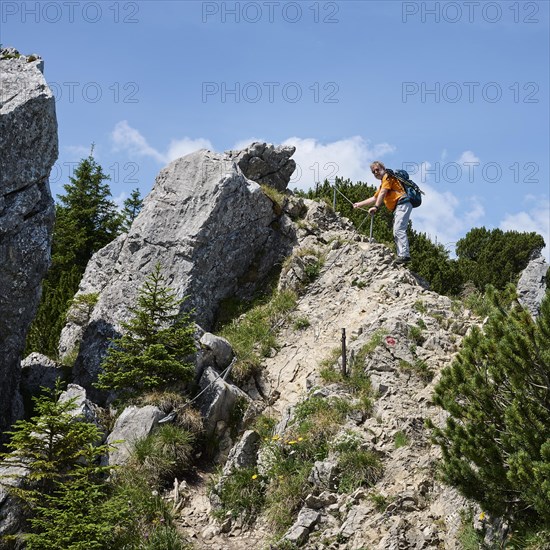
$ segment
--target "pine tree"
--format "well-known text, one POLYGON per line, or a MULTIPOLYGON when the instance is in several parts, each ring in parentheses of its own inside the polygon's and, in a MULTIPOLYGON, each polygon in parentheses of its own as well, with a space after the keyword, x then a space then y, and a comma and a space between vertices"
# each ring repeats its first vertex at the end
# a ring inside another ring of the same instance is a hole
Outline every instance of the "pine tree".
POLYGON ((450 415, 444 428, 434 429, 434 438, 443 450, 442 472, 446 481, 458 487, 463 494, 476 500, 488 511, 498 515, 506 515, 518 521, 531 520, 539 526, 550 526, 550 381, 550 291, 543 302, 540 314, 536 321, 515 300, 513 286, 500 295, 490 291, 494 308, 483 330, 475 327, 464 340, 462 348, 452 365, 444 371, 435 391, 434 402, 447 410, 450 415), (505 306, 512 301, 513 306, 505 306))
POLYGON ((99 465, 99 458, 108 451, 108 446, 99 444, 102 438, 102 433, 98 426, 74 415, 75 399, 60 402, 61 387, 59 382, 55 389, 35 399, 35 415, 30 419, 16 422, 7 447, 11 452, 0 454, 1 463, 12 467, 19 466, 28 472, 23 482, 17 486, 7 485, 8 491, 23 504, 27 519, 25 531, 15 537, 24 541, 28 550, 48 550, 83 549, 107 550, 113 547, 114 536, 113 525, 123 525, 130 521, 131 515, 125 499, 110 496, 110 486, 104 481, 111 468, 99 465))
POLYGON ((122 395, 133 395, 152 388, 165 387, 171 384, 190 381, 194 373, 194 366, 186 362, 187 357, 195 351, 194 336, 194 326, 189 313, 181 313, 180 308, 184 301, 177 298, 175 294, 166 284, 165 278, 162 274, 161 266, 157 263, 153 271, 139 291, 136 307, 131 310, 133 316, 129 322, 121 324, 126 332, 119 338, 114 340, 102 364, 103 372, 99 375, 97 387, 101 389, 118 391, 122 395))
POLYGON ((80 162, 68 184, 64 185, 65 194, 57 196, 60 202, 56 209, 56 221, 52 249, 52 267, 50 271, 53 277, 60 272, 69 270, 73 266, 77 266, 78 270, 83 273, 91 256, 110 242, 120 234, 122 221, 115 204, 110 198, 111 194, 108 184, 103 182, 111 178, 104 174, 101 167, 93 158, 93 149, 91 154, 80 162))
POLYGON ((137 216, 141 210, 143 205, 143 200, 140 194, 140 190, 137 188, 131 192, 130 196, 124 201, 123 205, 122 214, 123 222, 122 227, 123 231, 128 232, 134 220, 137 216))
POLYGON ((410 238, 409 238, 412 260, 410 266, 411 270, 415 273, 426 279, 430 284, 430 289, 437 293, 454 296, 460 293, 463 283, 463 277, 456 261, 449 258, 449 253, 442 244, 433 243, 425 233, 418 232, 411 228, 409 231, 410 238))
POLYGON ((471 229, 465 236, 457 242, 456 251, 459 267, 463 274, 463 278, 472 282, 480 291, 484 291, 486 285, 490 284, 498 289, 504 289, 509 282, 516 283, 521 272, 526 266, 533 254, 543 249, 545 245, 543 237, 534 232, 503 231, 499 229, 488 230, 484 227, 471 229))
POLYGON ((40 305, 27 337, 26 354, 36 351, 57 359, 57 347, 61 331, 66 322, 66 314, 91 256, 121 233, 122 218, 110 198, 111 194, 109 186, 104 182, 110 178, 103 173, 101 166, 95 160, 92 153, 80 162, 68 184, 64 185, 65 195, 58 196, 60 204, 56 205, 56 220, 53 233, 52 252, 52 264, 44 281, 40 305))
POLYGON ((41 500, 42 496, 51 493, 55 484, 65 479, 85 459, 96 457, 107 451, 105 446, 95 446, 101 439, 101 432, 95 424, 81 421, 71 413, 75 408, 75 400, 59 401, 61 386, 58 380, 55 389, 32 399, 35 403, 35 414, 31 419, 16 421, 13 431, 7 433, 12 437, 6 446, 10 453, 0 453, 0 459, 7 462, 12 466, 19 466, 27 469, 26 486, 22 489, 13 488, 13 491, 23 500, 32 505, 41 500))

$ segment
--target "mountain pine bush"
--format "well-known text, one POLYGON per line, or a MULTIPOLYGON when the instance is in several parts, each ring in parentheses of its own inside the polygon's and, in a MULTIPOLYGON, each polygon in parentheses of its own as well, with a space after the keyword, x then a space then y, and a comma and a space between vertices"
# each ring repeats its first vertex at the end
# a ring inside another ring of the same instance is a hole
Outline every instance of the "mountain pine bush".
POLYGON ((550 292, 547 292, 536 322, 516 300, 512 286, 502 293, 490 292, 493 308, 483 329, 474 328, 464 340, 463 347, 450 367, 445 370, 436 388, 434 401, 448 411, 450 415, 444 428, 434 428, 434 439, 441 447, 443 454, 442 472, 445 480, 458 488, 465 496, 475 499, 487 512, 543 527, 550 526, 550 292))

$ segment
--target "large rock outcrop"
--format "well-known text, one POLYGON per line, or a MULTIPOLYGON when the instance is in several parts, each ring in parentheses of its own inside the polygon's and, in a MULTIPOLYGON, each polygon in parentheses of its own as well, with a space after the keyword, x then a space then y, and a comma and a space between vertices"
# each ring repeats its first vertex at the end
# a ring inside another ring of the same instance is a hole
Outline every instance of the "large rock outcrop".
POLYGON ((530 312, 533 317, 538 317, 540 306, 549 287, 547 276, 550 266, 542 255, 540 254, 533 258, 522 272, 517 286, 518 298, 521 304, 530 312))
POLYGON ((257 157, 262 164, 271 166, 274 178, 279 182, 288 180, 288 158, 295 149, 254 144, 240 155, 235 152, 223 154, 201 150, 174 161, 161 171, 150 194, 146 197, 142 210, 127 234, 122 235, 91 258, 80 286, 79 293, 99 293, 99 298, 88 319, 70 323, 64 328, 60 342, 60 355, 67 355, 80 348, 75 368, 75 382, 90 390, 97 375, 101 359, 108 345, 108 339, 119 332, 121 321, 128 320, 129 308, 135 306, 138 290, 157 262, 161 263, 169 285, 181 296, 190 296, 184 307, 195 309, 197 322, 206 329, 210 327, 221 300, 232 295, 249 296, 265 279, 268 274, 288 253, 295 239, 291 224, 257 183, 247 178, 236 161, 246 155, 248 165, 257 157), (283 167, 283 175, 277 177, 277 157, 283 167))
POLYGON ((21 56, 13 49, 0 50, 0 429, 10 425, 21 412, 21 401, 18 395, 20 376, 20 362, 28 329, 37 308, 41 293, 41 283, 50 262, 51 236, 54 218, 54 205, 48 182, 50 171, 58 155, 57 127, 54 98, 42 74, 43 62, 36 56, 21 56))

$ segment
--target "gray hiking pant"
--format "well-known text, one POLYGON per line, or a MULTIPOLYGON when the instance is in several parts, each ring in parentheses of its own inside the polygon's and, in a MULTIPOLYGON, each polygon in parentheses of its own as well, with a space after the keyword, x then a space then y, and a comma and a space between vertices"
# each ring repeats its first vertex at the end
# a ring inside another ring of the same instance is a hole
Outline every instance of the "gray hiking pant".
POLYGON ((409 244, 407 234, 407 229, 408 223, 412 209, 413 208, 410 202, 397 204, 394 213, 393 233, 397 251, 397 257, 410 257, 409 244))

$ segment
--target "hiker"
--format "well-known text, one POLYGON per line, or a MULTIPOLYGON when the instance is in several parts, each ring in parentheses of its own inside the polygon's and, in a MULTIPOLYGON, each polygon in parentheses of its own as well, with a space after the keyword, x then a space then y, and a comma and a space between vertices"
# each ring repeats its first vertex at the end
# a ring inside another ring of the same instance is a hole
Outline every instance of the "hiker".
POLYGON ((373 205, 369 210, 370 215, 374 215, 379 209, 383 202, 388 209, 394 213, 393 233, 397 251, 397 255, 396 264, 403 264, 410 261, 410 256, 408 239, 406 231, 412 208, 412 205, 407 195, 399 181, 393 176, 385 172, 386 168, 381 161, 375 161, 369 166, 376 179, 381 180, 381 184, 374 196, 360 202, 354 203, 353 207, 356 208, 373 205))

